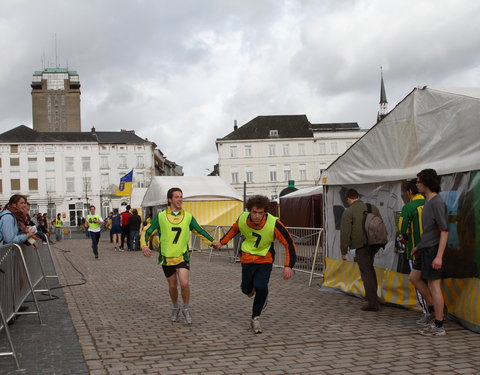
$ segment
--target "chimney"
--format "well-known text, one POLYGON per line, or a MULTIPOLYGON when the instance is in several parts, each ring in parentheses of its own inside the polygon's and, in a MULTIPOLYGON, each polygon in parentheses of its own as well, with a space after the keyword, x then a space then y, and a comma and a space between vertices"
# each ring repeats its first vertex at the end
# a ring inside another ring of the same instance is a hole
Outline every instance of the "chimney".
POLYGON ((96 130, 94 126, 92 126, 91 131, 92 134, 96 134, 96 130))
POLYGON ((235 132, 238 128, 237 124, 237 120, 234 120, 234 130, 235 132))

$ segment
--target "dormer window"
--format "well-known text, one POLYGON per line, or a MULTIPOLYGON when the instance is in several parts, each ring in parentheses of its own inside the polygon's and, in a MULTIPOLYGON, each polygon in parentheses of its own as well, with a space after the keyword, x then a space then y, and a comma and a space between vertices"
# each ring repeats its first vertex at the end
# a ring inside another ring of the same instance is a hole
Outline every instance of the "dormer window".
POLYGON ((269 130, 269 137, 279 137, 278 130, 274 129, 276 130, 269 130))

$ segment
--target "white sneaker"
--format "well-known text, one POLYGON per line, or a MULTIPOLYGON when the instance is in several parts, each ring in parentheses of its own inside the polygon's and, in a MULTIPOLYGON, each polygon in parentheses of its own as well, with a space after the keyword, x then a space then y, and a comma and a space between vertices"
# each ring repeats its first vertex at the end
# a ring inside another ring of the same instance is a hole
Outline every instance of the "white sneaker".
POLYGON ((172 322, 176 322, 178 319, 179 314, 180 312, 180 308, 178 307, 176 308, 172 308, 171 316, 171 320, 172 322))
POLYGON ((421 325, 428 325, 434 322, 435 318, 434 314, 429 314, 427 315, 423 314, 421 318, 417 320, 416 319, 416 324, 421 325))
POLYGON ((446 332, 443 326, 442 327, 438 327, 433 323, 429 325, 428 325, 424 328, 419 330, 418 332, 422 335, 427 336, 445 336, 446 334, 446 332))
POLYGON ((184 317, 187 324, 192 324, 192 317, 188 308, 182 308, 182 312, 184 317))
POLYGON ((251 325, 252 331, 256 334, 262 333, 262 329, 260 323, 258 315, 257 317, 254 317, 251 321, 251 325))

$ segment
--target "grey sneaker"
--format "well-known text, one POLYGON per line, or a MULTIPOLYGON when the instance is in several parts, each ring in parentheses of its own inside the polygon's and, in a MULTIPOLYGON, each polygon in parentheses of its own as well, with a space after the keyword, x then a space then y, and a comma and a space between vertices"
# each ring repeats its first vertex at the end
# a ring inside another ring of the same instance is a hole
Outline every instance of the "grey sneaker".
POLYGON ((419 330, 419 332, 421 335, 428 336, 442 336, 446 335, 446 332, 443 326, 441 327, 436 327, 434 323, 429 325, 428 325, 424 328, 419 330))
POLYGON ((188 308, 183 308, 182 311, 184 317, 187 324, 192 324, 192 317, 188 308))
POLYGON ((171 320, 172 322, 176 322, 178 320, 179 312, 180 314, 180 309, 179 307, 177 308, 172 308, 171 316, 171 320))
POLYGON ((427 315, 423 314, 421 318, 417 320, 416 319, 416 324, 421 325, 429 325, 434 322, 435 318, 434 314, 429 314, 427 315))
POLYGON ((257 316, 253 318, 251 322, 251 327, 254 333, 257 334, 262 333, 262 329, 260 324, 259 317, 257 316))

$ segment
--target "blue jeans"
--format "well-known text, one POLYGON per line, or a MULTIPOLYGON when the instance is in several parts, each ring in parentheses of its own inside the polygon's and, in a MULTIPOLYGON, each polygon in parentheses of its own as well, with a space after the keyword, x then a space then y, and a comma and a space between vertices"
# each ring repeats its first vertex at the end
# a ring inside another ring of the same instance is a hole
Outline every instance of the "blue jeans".
POLYGON ((139 230, 130 230, 130 234, 129 238, 130 242, 129 243, 129 249, 133 251, 136 251, 140 249, 139 240, 139 230))
POLYGON ((255 296, 252 311, 252 318, 260 315, 265 305, 268 294, 268 284, 273 265, 272 263, 262 263, 258 264, 254 263, 242 263, 242 278, 241 289, 243 293, 248 295, 255 288, 255 296))
POLYGON ((61 227, 57 227, 55 228, 56 240, 59 241, 62 239, 62 229, 61 227))

